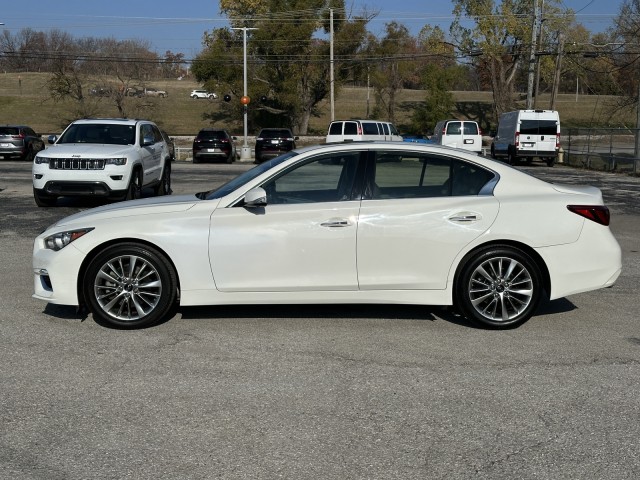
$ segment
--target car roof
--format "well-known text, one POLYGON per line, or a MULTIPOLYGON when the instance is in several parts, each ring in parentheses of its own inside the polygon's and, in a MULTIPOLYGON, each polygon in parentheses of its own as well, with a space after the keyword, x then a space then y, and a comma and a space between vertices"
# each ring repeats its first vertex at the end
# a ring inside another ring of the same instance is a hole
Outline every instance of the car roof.
POLYGON ((71 123, 78 124, 82 124, 101 123, 124 124, 129 124, 133 125, 141 122, 145 122, 154 123, 148 120, 137 119, 113 118, 88 118, 84 119, 78 119, 71 123))

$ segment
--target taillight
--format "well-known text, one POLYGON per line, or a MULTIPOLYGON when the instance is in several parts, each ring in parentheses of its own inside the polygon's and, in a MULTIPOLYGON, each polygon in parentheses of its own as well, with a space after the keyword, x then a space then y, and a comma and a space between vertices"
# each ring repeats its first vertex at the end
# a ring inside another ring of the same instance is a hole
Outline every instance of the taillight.
POLYGON ((560 147, 560 136, 559 132, 556 136, 556 149, 559 149, 560 147))
POLYGON ((219 140, 223 143, 229 143, 229 140, 224 138, 219 140))
POLYGON ((515 141, 514 143, 516 147, 519 147, 519 138, 520 134, 521 133, 517 132, 515 134, 515 141))
POLYGON ((292 138, 287 138, 284 140, 291 142, 295 139, 292 138))
POLYGON ((608 226, 610 222, 610 213, 608 207, 600 205, 595 206, 587 205, 568 205, 567 207, 570 211, 586 218, 604 226, 608 226))
POLYGON ((357 127, 357 133, 358 135, 362 135, 363 133, 362 127, 363 126, 359 125, 357 127))

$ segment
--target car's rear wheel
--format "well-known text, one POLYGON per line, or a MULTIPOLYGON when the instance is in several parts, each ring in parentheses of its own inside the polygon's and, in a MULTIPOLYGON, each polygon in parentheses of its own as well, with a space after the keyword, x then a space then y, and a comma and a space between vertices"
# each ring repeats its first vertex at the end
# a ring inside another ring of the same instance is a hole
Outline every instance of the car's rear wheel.
POLYGON ((52 196, 37 190, 34 187, 33 191, 34 199, 37 206, 42 207, 48 207, 55 206, 57 200, 57 196, 52 196))
POLYGON ((29 146, 27 151, 23 157, 23 160, 30 163, 34 160, 36 153, 33 149, 33 147, 29 146))
POLYGON ((517 158, 512 149, 510 149, 508 150, 507 159, 507 163, 510 165, 515 165, 517 161, 517 158))
POLYGON ((546 163, 548 167, 553 167, 556 159, 553 157, 549 157, 546 159, 546 163))
POLYGON ((92 259, 88 266, 83 280, 84 298, 89 309, 97 322, 118 328, 139 328, 151 326, 161 320, 169 313, 177 298, 177 278, 174 268, 165 256, 154 248, 134 243, 125 243, 106 248, 92 259))
POLYGON ((492 328, 513 328, 527 321, 534 313, 542 297, 543 285, 541 272, 535 261, 523 251, 507 246, 492 246, 474 253, 462 262, 462 269, 457 277, 455 288, 456 306, 467 318, 485 327, 492 328))

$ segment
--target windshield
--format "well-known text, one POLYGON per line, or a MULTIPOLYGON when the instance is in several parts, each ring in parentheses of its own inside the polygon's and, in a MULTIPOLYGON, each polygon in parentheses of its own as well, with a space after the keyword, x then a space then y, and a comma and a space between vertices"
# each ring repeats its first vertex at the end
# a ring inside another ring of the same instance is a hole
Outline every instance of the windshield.
POLYGON ((57 142, 58 144, 79 143, 104 144, 125 145, 133 145, 135 142, 135 125, 106 124, 93 123, 89 124, 73 124, 66 130, 57 142))
POLYGON ((270 169, 282 163, 288 159, 298 154, 293 151, 291 151, 284 154, 264 162, 240 175, 217 189, 206 192, 198 193, 196 196, 201 199, 211 200, 221 198, 229 194, 270 169))

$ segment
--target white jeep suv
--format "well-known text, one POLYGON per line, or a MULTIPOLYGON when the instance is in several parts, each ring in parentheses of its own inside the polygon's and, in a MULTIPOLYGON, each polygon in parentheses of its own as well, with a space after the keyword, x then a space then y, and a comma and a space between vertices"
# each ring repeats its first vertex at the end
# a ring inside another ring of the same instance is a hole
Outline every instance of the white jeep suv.
POLYGON ((217 93, 206 91, 208 90, 192 90, 191 94, 190 92, 190 97, 193 99, 205 98, 208 99, 217 99, 218 97, 217 93))
POLYGON ((144 187, 152 187, 156 195, 171 194, 171 161, 168 147, 158 127, 152 122, 144 120, 122 119, 82 119, 71 123, 58 138, 50 137, 48 142, 54 144, 36 154, 33 165, 33 192, 37 206, 53 206, 59 196, 84 196, 103 197, 113 200, 124 200, 139 198, 144 187))

